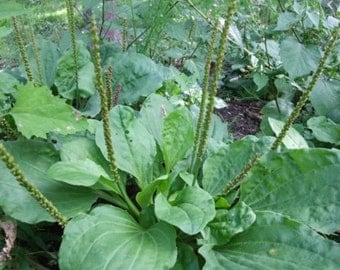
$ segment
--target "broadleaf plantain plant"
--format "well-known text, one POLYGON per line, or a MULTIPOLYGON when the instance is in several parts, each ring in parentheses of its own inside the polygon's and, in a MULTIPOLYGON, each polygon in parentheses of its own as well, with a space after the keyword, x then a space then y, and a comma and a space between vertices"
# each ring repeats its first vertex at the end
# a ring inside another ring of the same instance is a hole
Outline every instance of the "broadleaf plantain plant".
MULTIPOLYGON (((225 49, 225 42, 238 1, 230 1, 217 53, 217 63, 214 76, 209 82, 210 64, 213 55, 215 42, 213 37, 206 65, 200 117, 185 106, 176 106, 165 97, 154 93, 147 96, 138 112, 130 106, 116 105, 111 109, 110 79, 106 77, 104 86, 99 50, 99 40, 94 20, 92 30, 92 56, 96 78, 96 85, 101 101, 101 120, 81 118, 78 112, 59 98, 52 95, 47 87, 38 87, 30 83, 19 86, 14 107, 6 116, 12 117, 21 136, 17 141, 7 141, 0 144, 0 205, 5 215, 22 222, 36 224, 43 221, 58 221, 60 225, 65 226, 58 256, 59 269, 289 269, 336 269, 340 264, 339 245, 323 236, 339 230, 339 198, 340 182, 336 180, 340 172, 340 151, 336 149, 277 149, 308 97, 321 73, 338 33, 336 28, 310 84, 278 138, 248 136, 232 143, 225 143, 225 136, 214 131, 223 129, 224 125, 213 117, 213 104, 225 49)), ((111 75, 115 77, 115 65, 111 75)), ((216 22, 214 34, 218 26, 216 22)))

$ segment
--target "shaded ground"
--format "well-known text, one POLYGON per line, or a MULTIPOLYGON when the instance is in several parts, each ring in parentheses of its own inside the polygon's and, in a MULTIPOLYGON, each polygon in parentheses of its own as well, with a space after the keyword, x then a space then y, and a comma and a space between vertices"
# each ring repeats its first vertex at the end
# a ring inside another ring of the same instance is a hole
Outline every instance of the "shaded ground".
POLYGON ((227 102, 228 106, 224 108, 215 110, 215 113, 220 116, 223 120, 229 124, 229 131, 233 134, 235 139, 239 139, 249 134, 256 134, 259 130, 261 120, 261 116, 260 111, 264 103, 260 101, 255 101, 251 102, 241 101, 236 99, 232 99, 227 102))

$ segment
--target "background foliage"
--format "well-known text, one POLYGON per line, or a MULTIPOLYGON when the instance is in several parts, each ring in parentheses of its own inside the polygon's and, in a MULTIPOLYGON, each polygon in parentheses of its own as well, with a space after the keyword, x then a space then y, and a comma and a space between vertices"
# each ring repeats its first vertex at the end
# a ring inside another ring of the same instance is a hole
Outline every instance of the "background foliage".
POLYGON ((340 41, 336 39, 333 47, 328 47, 339 31, 339 7, 334 1, 198 1, 194 0, 144 1, 10 1, 0 0, 0 177, 0 227, 3 233, 0 238, 0 269, 210 269, 338 269, 340 264, 339 254, 340 168, 340 41), (218 109, 235 99, 245 101, 262 101, 260 132, 236 140, 230 130, 230 123, 224 122, 208 108, 209 98, 218 109), (219 37, 224 25, 230 25, 225 57, 215 52, 209 61, 210 48, 217 47, 222 38, 213 39, 213 27, 216 20, 219 37), (301 97, 310 90, 311 94, 277 148, 273 147, 301 97), (197 158, 196 146, 205 144, 208 148, 197 158), (308 90, 318 69, 322 72, 313 88, 308 90), (233 14, 225 15, 235 2, 239 5, 233 14), (59 212, 53 212, 46 203, 47 198, 59 212), (200 118, 199 110, 208 112, 206 118, 200 118), (93 15, 96 19, 97 29, 90 23, 93 15), (214 82, 218 87, 218 96, 214 96, 214 82), (200 127, 207 132, 207 136, 200 136, 200 127), (219 59, 224 63, 219 77, 219 59), (15 229, 6 230, 8 221, 15 229), (25 178, 34 186, 26 186, 25 178), (35 188, 42 192, 38 197, 35 188))

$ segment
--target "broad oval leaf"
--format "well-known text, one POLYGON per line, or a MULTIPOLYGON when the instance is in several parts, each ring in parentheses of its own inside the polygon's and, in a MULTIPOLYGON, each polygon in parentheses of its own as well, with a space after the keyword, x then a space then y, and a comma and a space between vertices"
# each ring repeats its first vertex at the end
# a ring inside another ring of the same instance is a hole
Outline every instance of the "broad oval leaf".
POLYGON ((157 94, 151 94, 144 102, 140 111, 141 120, 147 129, 153 136, 159 145, 162 145, 162 141, 161 134, 162 134, 164 118, 170 113, 174 110, 174 106, 169 102, 167 98, 157 94))
POLYGON ((208 244, 219 245, 225 244, 229 242, 232 237, 237 234, 241 233, 249 228, 256 220, 256 216, 252 209, 243 202, 240 202, 230 210, 222 209, 217 210, 215 218, 208 225, 204 230, 202 243, 208 244))
POLYGON ((340 124, 340 89, 338 80, 329 81, 324 78, 320 78, 317 82, 311 94, 310 100, 317 114, 326 116, 332 119, 336 123, 340 124))
POLYGON ((329 234, 339 229, 340 219, 340 207, 339 203, 340 199, 340 183, 339 179, 340 171, 340 150, 314 149, 300 149, 282 153, 272 153, 267 155, 262 158, 259 164, 255 166, 241 186, 241 200, 248 204, 253 210, 269 210, 286 215, 310 226, 316 230, 324 233, 329 234))
POLYGON ((55 180, 67 183, 71 185, 80 186, 91 186, 95 184, 99 180, 100 176, 104 177, 109 178, 104 169, 100 166, 94 162, 88 159, 84 160, 72 161, 64 161, 58 162, 54 164, 48 169, 47 174, 50 177, 55 180))
POLYGON ((155 191, 160 189, 164 190, 168 189, 169 183, 169 177, 168 175, 164 175, 154 180, 147 186, 144 189, 137 193, 136 198, 136 200, 141 207, 145 208, 153 202, 153 199, 155 191))
MULTIPOLYGON (((142 189, 148 185, 153 179, 153 166, 157 151, 156 150, 156 144, 154 139, 150 133, 146 129, 140 120, 135 118, 135 112, 130 107, 119 105, 110 110, 110 124, 112 140, 115 153, 115 157, 118 168, 133 175, 133 176, 137 178, 137 182, 142 189)), ((107 156, 107 154, 102 125, 96 131, 96 142, 104 155, 107 156)))
MULTIPOLYGON (((297 130, 292 127, 288 130, 287 135, 283 138, 282 142, 286 148, 291 149, 308 148, 308 144, 302 136, 297 130)), ((272 129, 276 136, 278 136, 283 128, 284 126, 284 122, 270 117, 269 116, 268 121, 272 129)))
POLYGON ((25 9, 23 5, 20 4, 13 1, 7 1, 3 0, 1 1, 0 2, 0 18, 1 20, 15 16, 19 16, 25 14, 30 13, 32 12, 28 9, 25 9))
POLYGON ((314 117, 310 118, 307 122, 307 126, 313 131, 313 134, 318 141, 332 143, 338 145, 340 145, 340 124, 335 123, 330 119, 324 116, 320 116, 318 117, 314 117))
POLYGON ((166 170, 168 174, 170 171, 176 164, 178 162, 184 158, 188 150, 193 146, 194 140, 194 125, 192 115, 189 110, 184 107, 180 107, 172 112, 165 118, 164 123, 162 134, 162 149, 166 170))
POLYGON ((240 140, 235 142, 228 146, 221 147, 218 151, 208 156, 203 166, 203 177, 202 182, 204 189, 214 196, 220 194, 226 186, 226 184, 239 174, 250 159, 254 157, 256 153, 262 153, 268 150, 273 142, 273 138, 269 137, 264 137, 259 139, 254 136, 248 136, 240 140))
POLYGON ((38 52, 33 47, 32 45, 27 48, 27 52, 29 60, 29 63, 31 67, 35 80, 42 84, 43 84, 50 88, 54 83, 57 70, 58 59, 60 58, 60 52, 58 46, 50 40, 46 40, 39 36, 38 36, 36 41, 38 52), (39 57, 40 61, 39 62, 40 67, 39 68, 35 58, 39 57), (38 53, 38 57, 34 54, 38 53))
POLYGON ((12 31, 12 29, 8 27, 2 26, 0 28, 0 39, 1 39, 9 35, 12 31))
MULTIPOLYGON (((40 191, 59 209, 62 214, 68 217, 72 217, 81 212, 87 211, 96 200, 97 196, 89 189, 81 187, 75 187, 62 183, 57 182, 46 176, 47 169, 53 164, 59 160, 58 154, 53 148, 51 144, 35 141, 25 140, 14 142, 9 142, 4 145, 11 154, 12 154, 27 178, 32 183, 37 186, 40 191)), ((19 185, 15 178, 11 174, 3 162, 0 161, 0 206, 6 214, 20 221, 33 224, 43 221, 55 221, 36 201, 23 187, 19 185)))
POLYGON ((14 119, 18 129, 25 137, 29 138, 35 136, 45 138, 47 133, 52 132, 63 134, 72 134, 78 131, 85 130, 87 126, 85 119, 78 119, 71 106, 66 104, 63 100, 55 96, 45 87, 36 87, 32 84, 18 86, 18 93, 16 99, 16 103, 14 107, 10 112, 14 119))
POLYGON ((94 80, 95 76, 93 63, 91 61, 91 56, 84 43, 80 41, 77 41, 78 66, 76 67, 75 64, 72 50, 67 51, 59 60, 54 84, 55 83, 61 96, 68 99, 74 99, 78 95, 85 98, 89 97, 94 94, 96 90, 94 80), (75 73, 75 69, 78 69, 78 78, 76 78, 75 73))
POLYGON ((309 270, 313 269, 317 270, 321 269, 330 270, 337 269, 340 264, 340 248, 338 244, 324 238, 307 226, 299 223, 277 213, 256 211, 256 222, 249 229, 242 233, 235 236, 228 244, 221 246, 205 245, 199 249, 199 253, 205 258, 206 262, 203 269, 207 270, 216 269, 233 269, 252 270, 275 269, 309 270))
POLYGON ((0 74, 0 96, 2 99, 2 95, 5 94, 15 94, 16 90, 14 87, 15 85, 19 84, 19 81, 12 75, 4 71, 1 71, 0 74))
POLYGON ((165 68, 144 55, 133 52, 128 53, 116 53, 113 58, 108 60, 108 64, 114 67, 113 79, 116 84, 122 86, 122 90, 119 96, 119 102, 123 104, 134 104, 143 96, 147 96, 161 87, 165 76, 163 71, 165 68))
POLYGON ((317 64, 319 63, 321 56, 317 46, 311 45, 306 46, 300 43, 296 40, 291 37, 286 39, 281 43, 280 50, 280 55, 283 62, 283 67, 288 73, 291 79, 302 76, 307 75, 312 71, 316 70, 317 64))
POLYGON ((298 15, 292 12, 281 12, 283 13, 279 13, 279 15, 277 25, 275 29, 274 30, 278 31, 282 31, 289 30, 295 23, 299 21, 298 15))
POLYGON ((171 224, 179 228, 184 232, 188 234, 193 235, 201 231, 207 224, 210 221, 215 217, 215 206, 213 198, 205 191, 197 187, 192 187, 188 186, 181 190, 172 201, 168 201, 166 197, 161 193, 158 194, 155 199, 155 213, 158 218, 171 224))
POLYGON ((119 208, 107 205, 95 208, 90 214, 82 214, 71 220, 67 225, 65 229, 59 255, 59 264, 61 270, 85 270, 138 269, 144 270, 146 268, 151 270, 168 269, 175 264, 177 255, 176 242, 176 234, 173 227, 162 222, 156 224, 147 229, 142 227, 125 211, 119 208))
POLYGON ((177 245, 178 251, 177 261, 175 265, 171 270, 196 270, 200 269, 199 264, 198 257, 195 251, 191 245, 179 242, 177 245))

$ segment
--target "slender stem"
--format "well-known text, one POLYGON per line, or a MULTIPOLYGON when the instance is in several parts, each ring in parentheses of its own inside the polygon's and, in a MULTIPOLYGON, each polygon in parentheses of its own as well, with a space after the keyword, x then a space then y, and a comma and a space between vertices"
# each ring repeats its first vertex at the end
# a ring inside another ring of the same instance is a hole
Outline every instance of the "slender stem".
POLYGON ((96 190, 95 192, 98 196, 107 201, 123 209, 128 210, 128 205, 121 199, 123 198, 119 197, 120 196, 114 193, 109 194, 106 192, 102 190, 96 190))

